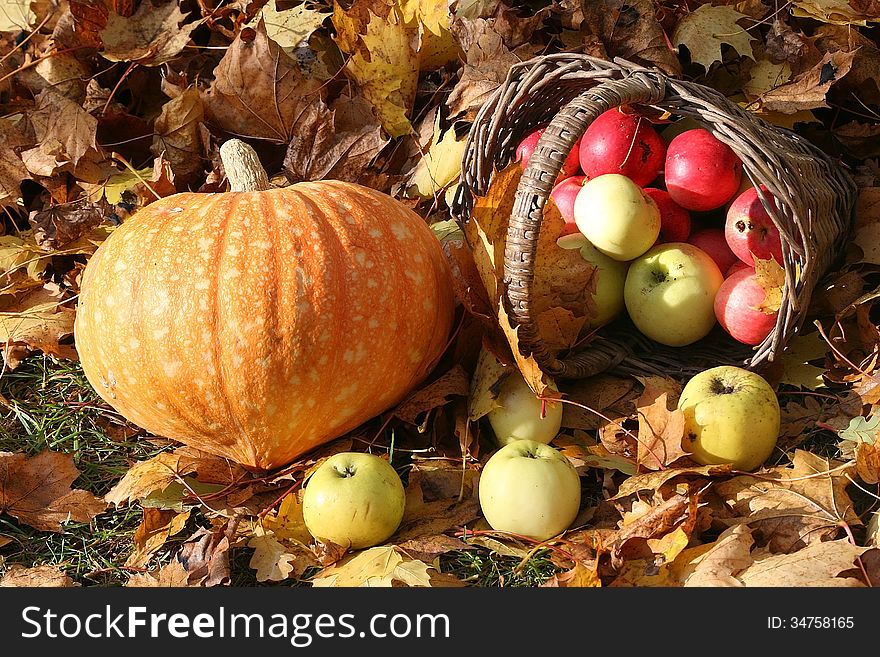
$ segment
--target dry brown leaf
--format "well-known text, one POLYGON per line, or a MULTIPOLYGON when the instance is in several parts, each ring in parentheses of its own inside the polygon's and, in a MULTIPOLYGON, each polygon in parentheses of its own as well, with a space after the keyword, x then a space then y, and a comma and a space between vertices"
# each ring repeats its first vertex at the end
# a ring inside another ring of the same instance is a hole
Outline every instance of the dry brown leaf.
POLYGON ((190 583, 190 577, 184 566, 174 558, 172 561, 158 569, 145 573, 137 573, 131 576, 124 586, 128 587, 178 588, 196 585, 190 583))
POLYGON ((877 484, 880 480, 880 445, 875 442, 870 443, 866 442, 858 442, 855 448, 856 471, 860 479, 867 484, 877 484))
POLYGON ((126 567, 142 568, 148 563, 153 554, 161 548, 169 538, 183 530, 190 515, 190 511, 178 512, 171 510, 162 510, 146 507, 143 511, 143 518, 135 533, 133 540, 134 550, 125 561, 126 567))
POLYGON ((20 125, 13 124, 4 118, 0 118, 0 207, 20 197, 21 193, 20 186, 23 181, 32 177, 18 153, 17 149, 25 145, 28 141, 22 132, 20 125))
POLYGON ((154 123, 154 133, 151 151, 155 157, 164 157, 170 164, 174 177, 184 189, 202 173, 205 165, 201 148, 201 132, 200 127, 204 118, 204 110, 202 98, 197 87, 192 85, 166 102, 154 123))
POLYGON ((818 541, 790 554, 777 554, 769 550, 755 550, 751 553, 755 563, 742 571, 736 576, 747 587, 814 587, 818 586, 845 587, 862 587, 867 585, 863 581, 840 575, 845 571, 854 570, 858 557, 871 548, 855 546, 846 539, 830 541, 818 541))
POLYGON ((334 100, 329 108, 321 99, 306 106, 296 123, 296 129, 288 145, 284 165, 287 177, 292 182, 332 179, 363 183, 369 166, 388 142, 367 101, 363 97, 342 95, 334 100))
MULTIPOLYGON (((73 309, 62 305, 65 300, 59 299, 57 294, 46 287, 41 287, 27 293, 19 299, 9 303, 3 303, 0 312, 0 346, 4 345, 7 350, 22 346, 25 352, 38 351, 61 359, 76 360, 76 351, 68 339, 73 335, 75 313, 73 309)), ((4 354, 8 368, 14 369, 21 360, 14 353, 12 358, 4 354)))
POLYGON ((261 22, 255 30, 248 28, 241 30, 214 71, 215 79, 203 96, 206 119, 228 133, 245 137, 269 140, 284 144, 289 143, 296 133, 299 120, 307 107, 322 100, 320 81, 302 75, 296 62, 266 35, 265 28, 261 22))
POLYGON ((594 376, 563 383, 564 398, 572 402, 563 404, 562 426, 573 429, 596 430, 607 423, 606 417, 615 417, 628 414, 633 410, 631 406, 635 384, 632 378, 622 377, 602 373, 594 376))
POLYGON ((637 408, 639 425, 637 462, 641 466, 650 470, 658 470, 666 467, 688 454, 681 446, 685 428, 684 412, 676 408, 669 408, 667 401, 667 392, 659 395, 654 402, 637 408))
POLYGON ((854 469, 854 464, 834 462, 800 448, 794 452, 792 465, 770 468, 756 475, 740 475, 715 485, 714 489, 736 516, 726 522, 749 524, 754 529, 755 538, 775 552, 795 551, 816 542, 834 539, 841 531, 841 521, 855 526, 860 523, 846 489, 850 482, 847 477, 854 469))
POLYGON ((847 74, 851 68, 855 53, 840 52, 828 53, 811 69, 797 76, 790 82, 765 93, 760 102, 762 109, 790 114, 805 110, 827 107, 826 95, 833 84, 847 74))
POLYGON ((639 492, 659 489, 663 485, 677 477, 690 478, 719 477, 731 473, 730 464, 717 465, 667 468, 659 471, 633 475, 621 483, 616 493, 611 499, 621 499, 639 492))
POLYGON ((681 575, 683 587, 738 587, 744 585, 735 575, 752 565, 755 561, 751 554, 751 550, 754 543, 750 528, 746 525, 734 525, 721 533, 715 541, 706 546, 702 546, 699 557, 687 563, 688 572, 681 575))
POLYGON ((418 424, 418 419, 421 414, 448 403, 451 397, 465 397, 469 395, 471 382, 468 374, 461 364, 456 364, 448 371, 432 382, 416 390, 393 410, 395 416, 411 424, 418 424))
POLYGON ((347 556, 337 563, 319 572, 310 581, 313 587, 387 587, 400 586, 409 587, 464 586, 464 583, 450 575, 442 574, 433 566, 421 561, 410 558, 397 547, 389 545, 370 548, 347 556))
POLYGON ((570 569, 561 573, 556 573, 541 585, 543 587, 564 588, 585 587, 602 587, 601 579, 597 571, 598 561, 591 567, 587 567, 584 563, 577 561, 574 566, 570 569))
POLYGON ((692 61, 702 64, 707 70, 716 62, 722 61, 722 44, 727 44, 733 47, 740 56, 753 57, 751 41, 755 39, 738 21, 747 17, 730 6, 714 6, 705 3, 682 18, 677 24, 671 39, 675 45, 684 45, 688 48, 692 61))
POLYGON ((11 564, 7 570, 0 579, 0 588, 7 587, 24 587, 28 588, 39 587, 63 588, 80 586, 59 567, 54 565, 43 565, 32 567, 26 567, 20 564, 11 564))
POLYGON ((176 558, 188 573, 190 583, 198 582, 202 586, 209 586, 228 585, 231 578, 230 574, 229 553, 238 520, 229 520, 224 523, 210 529, 200 528, 190 538, 183 542, 176 558))
POLYGON ((444 534, 434 534, 415 537, 398 543, 397 547, 404 552, 411 558, 420 560, 426 563, 432 563, 438 557, 452 551, 467 551, 472 547, 460 539, 444 534))
POLYGON ((81 473, 75 466, 71 455, 46 450, 32 457, 8 452, 0 452, 0 513, 5 513, 38 530, 58 532, 63 531, 63 523, 70 521, 87 522, 105 510, 108 505, 85 490, 71 489, 71 485, 81 473))
POLYGON ((99 34, 103 45, 102 56, 111 61, 135 62, 145 66, 158 66, 175 58, 189 42, 191 33, 200 23, 195 21, 180 27, 180 23, 188 16, 181 12, 176 2, 154 5, 151 0, 144 0, 139 4, 136 14, 126 17, 111 11, 107 17, 106 26, 99 34))

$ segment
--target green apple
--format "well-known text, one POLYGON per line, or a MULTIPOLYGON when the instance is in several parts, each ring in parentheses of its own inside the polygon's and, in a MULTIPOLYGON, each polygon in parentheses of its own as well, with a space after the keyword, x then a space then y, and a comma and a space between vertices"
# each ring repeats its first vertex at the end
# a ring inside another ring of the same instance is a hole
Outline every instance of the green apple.
POLYGON ((596 311, 585 324, 587 329, 597 328, 606 324, 619 315, 624 309, 624 284, 629 266, 629 262, 616 260, 602 253, 581 233, 571 233, 557 239, 557 245, 564 249, 578 249, 583 259, 596 267, 597 271, 596 287, 593 298, 596 311))
MULTIPOLYGON (((544 401, 544 414, 542 418, 542 400, 535 395, 519 371, 514 369, 502 381, 496 401, 498 405, 488 412, 487 416, 496 438, 500 447, 516 440, 528 439, 547 444, 555 438, 561 427, 563 409, 562 402, 544 401)), ((554 385, 550 384, 550 390, 557 390, 554 385)))
POLYGON ((479 500, 484 517, 493 529, 526 536, 536 540, 545 540, 557 535, 569 527, 578 514, 581 498, 581 485, 579 476, 570 461, 558 450, 547 444, 529 440, 520 440, 509 443, 494 453, 485 464, 479 478, 479 500))
POLYGON ((702 465, 732 463, 735 469, 751 471, 762 464, 771 454, 777 443, 781 424, 779 403, 775 391, 760 374, 734 366, 718 366, 699 373, 688 380, 681 393, 678 405, 685 415, 685 435, 681 446, 691 453, 691 458, 702 465))
POLYGON ((351 549, 358 549, 374 546, 388 539, 397 529, 402 519, 405 505, 405 491, 400 477, 388 461, 376 455, 358 452, 342 452, 330 456, 313 472, 306 482, 302 502, 303 520, 310 534, 323 542, 329 541, 351 549))
POLYGON ((574 208, 575 223, 582 234, 601 252, 617 261, 629 261, 647 251, 657 240, 661 225, 660 213, 656 202, 628 177, 621 174, 604 174, 588 180, 580 189, 575 199, 574 208))
POLYGON ((624 297, 626 308, 633 322, 642 333, 659 343, 670 346, 682 346, 690 344, 706 336, 715 325, 714 298, 724 278, 716 262, 700 248, 690 244, 673 242, 657 245, 631 263, 625 280, 624 297))

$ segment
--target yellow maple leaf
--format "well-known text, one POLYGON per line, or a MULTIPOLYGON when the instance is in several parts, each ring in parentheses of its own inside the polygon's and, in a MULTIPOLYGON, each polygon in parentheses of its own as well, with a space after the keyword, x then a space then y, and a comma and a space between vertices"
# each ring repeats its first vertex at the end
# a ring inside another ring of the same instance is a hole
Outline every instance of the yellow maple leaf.
POLYGON ((773 258, 763 260, 754 256, 756 278, 756 282, 763 288, 765 295, 763 302, 756 309, 768 314, 775 313, 780 309, 785 278, 784 268, 773 258))
POLYGON ((264 22, 267 35, 289 54, 305 39, 318 29, 329 15, 328 12, 307 7, 305 3, 279 11, 276 2, 267 3, 254 18, 250 24, 255 26, 262 18, 264 22))
POLYGON ((674 46, 685 45, 689 51, 692 61, 701 64, 708 70, 714 62, 722 60, 721 44, 725 43, 733 47, 739 54, 754 59, 751 43, 755 38, 750 35, 745 28, 739 25, 738 21, 747 16, 728 6, 713 6, 704 4, 684 17, 678 24, 673 34, 674 46))
POLYGON ((402 585, 410 587, 431 587, 431 571, 437 572, 433 566, 418 560, 406 557, 403 552, 393 545, 375 547, 346 556, 339 562, 325 569, 310 581, 314 587, 389 587, 402 585))
POLYGON ((461 171, 462 159, 466 144, 466 136, 458 140, 455 130, 451 127, 441 134, 440 117, 440 111, 435 111, 433 140, 428 150, 419 161, 410 177, 406 190, 407 196, 417 196, 423 198, 430 198, 438 195, 451 184, 458 180, 461 171))

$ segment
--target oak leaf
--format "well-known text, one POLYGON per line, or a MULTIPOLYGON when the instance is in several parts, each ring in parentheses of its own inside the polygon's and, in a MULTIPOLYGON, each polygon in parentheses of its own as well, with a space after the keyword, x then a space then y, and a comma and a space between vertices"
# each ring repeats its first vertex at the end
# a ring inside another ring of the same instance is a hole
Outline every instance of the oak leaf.
POLYGON ((0 514, 5 513, 38 530, 57 532, 63 531, 63 523, 70 521, 87 522, 104 511, 108 505, 88 491, 70 488, 80 474, 70 455, 46 450, 32 457, 8 452, 0 452, 0 514))
POLYGON ((289 579, 299 579, 308 569, 320 565, 314 555, 306 545, 295 541, 281 540, 272 532, 267 532, 250 537, 247 545, 254 550, 248 566, 256 571, 255 576, 258 582, 273 581, 281 581, 289 579))

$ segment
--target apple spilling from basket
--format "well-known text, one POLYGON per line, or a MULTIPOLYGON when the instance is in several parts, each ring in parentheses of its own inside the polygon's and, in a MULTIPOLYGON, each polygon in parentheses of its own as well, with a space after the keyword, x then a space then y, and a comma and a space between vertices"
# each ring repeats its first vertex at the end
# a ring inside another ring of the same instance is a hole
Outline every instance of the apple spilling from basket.
MULTIPOLYGON (((755 269, 755 259, 783 262, 781 235, 766 207, 776 208, 773 196, 763 187, 755 188, 743 173, 741 161, 732 149, 705 129, 697 127, 678 132, 667 141, 649 120, 616 107, 594 119, 567 157, 550 196, 566 223, 557 242, 561 248, 576 249, 597 268, 598 276, 594 300, 596 311, 589 323, 590 329, 606 324, 626 310, 638 330, 658 343, 674 347, 689 345, 708 335, 717 323, 738 342, 759 345, 775 328, 778 311, 764 305, 765 291, 755 269)), ((523 169, 534 151, 543 127, 528 134, 518 147, 516 155, 523 169)))

